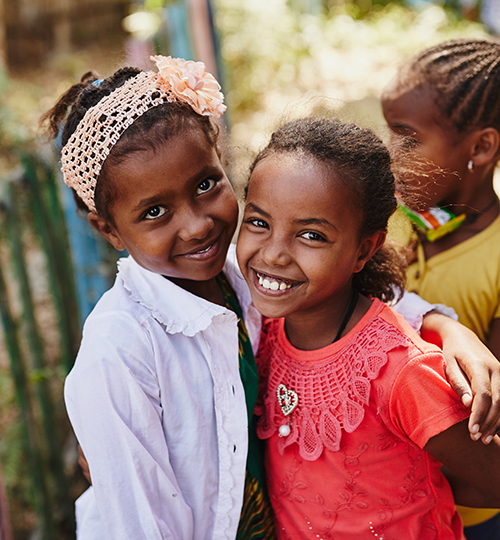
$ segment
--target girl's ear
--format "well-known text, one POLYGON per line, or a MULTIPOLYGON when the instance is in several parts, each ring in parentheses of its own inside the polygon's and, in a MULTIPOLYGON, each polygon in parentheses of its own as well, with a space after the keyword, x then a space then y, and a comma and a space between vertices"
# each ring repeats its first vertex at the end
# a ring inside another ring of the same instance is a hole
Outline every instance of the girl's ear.
POLYGON ((88 221, 92 227, 96 230, 109 242, 119 251, 126 249, 121 239, 113 224, 108 221, 94 212, 89 212, 87 216, 88 221))
POLYGON ((500 134, 498 130, 492 127, 489 127, 477 130, 474 139, 474 144, 471 159, 475 167, 481 167, 497 161, 499 156, 500 148, 500 134))
POLYGON ((364 238, 361 242, 359 249, 358 258, 354 271, 356 273, 360 272, 364 267, 368 260, 370 260, 377 251, 381 248, 385 241, 387 232, 383 231, 379 231, 371 236, 364 238))

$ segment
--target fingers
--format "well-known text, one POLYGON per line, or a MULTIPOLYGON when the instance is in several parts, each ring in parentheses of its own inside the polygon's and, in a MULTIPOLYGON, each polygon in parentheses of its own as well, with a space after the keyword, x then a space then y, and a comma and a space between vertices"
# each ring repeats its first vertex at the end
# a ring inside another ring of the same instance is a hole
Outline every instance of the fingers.
POLYGON ((453 389, 466 407, 470 407, 473 400, 473 393, 467 378, 461 369, 455 357, 447 357, 446 372, 447 377, 453 389))
MULTIPOLYGON (((490 443, 493 437, 500 428, 500 376, 495 369, 491 374, 490 385, 489 389, 475 393, 469 425, 472 437, 475 441, 481 438, 482 442, 486 444, 490 443), (474 424, 478 427, 473 437, 472 432, 474 424)), ((473 385, 473 393, 474 391, 474 383, 473 385)))
POLYGON ((484 436, 486 436, 485 429, 487 429, 486 421, 489 417, 490 419, 491 395, 486 391, 475 393, 471 409, 471 413, 468 425, 472 440, 478 440, 484 436))
POLYGON ((90 474, 89 466, 82 449, 80 445, 78 445, 79 454, 78 463, 80 466, 82 470, 82 472, 84 476, 91 485, 93 483, 92 482, 90 474))
POLYGON ((471 438, 475 440, 481 439, 483 443, 489 444, 495 434, 500 428, 500 375, 497 370, 486 370, 476 373, 469 386, 468 380, 457 363, 456 358, 449 359, 445 371, 452 387, 466 407, 471 407, 471 413, 468 425, 471 438))

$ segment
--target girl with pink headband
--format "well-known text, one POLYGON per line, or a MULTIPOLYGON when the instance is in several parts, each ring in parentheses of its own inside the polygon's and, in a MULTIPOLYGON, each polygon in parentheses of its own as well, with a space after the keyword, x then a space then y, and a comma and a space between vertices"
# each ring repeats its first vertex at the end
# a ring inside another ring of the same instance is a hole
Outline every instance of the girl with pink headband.
MULTIPOLYGON (((88 211, 88 222, 118 250, 127 250, 130 256, 119 261, 115 285, 103 296, 85 323, 80 351, 66 383, 65 398, 70 419, 88 462, 93 485, 77 502, 78 539, 233 539, 274 538, 273 525, 263 481, 261 456, 253 414, 257 393, 257 374, 254 356, 259 340, 262 318, 251 304, 249 292, 236 263, 231 243, 238 221, 238 204, 220 161, 217 126, 214 121, 224 110, 219 85, 200 63, 154 56, 159 73, 124 68, 102 82, 89 75, 67 91, 46 117, 55 137, 63 120, 61 164, 65 182, 74 189, 79 207, 88 211)), ((468 339, 463 368, 469 372, 481 397, 473 411, 474 422, 496 429, 498 402, 488 412, 489 372, 494 371, 494 361, 478 343, 453 327, 445 338, 452 350, 460 340, 468 339)), ((459 382, 457 393, 472 397, 459 382)), ((443 327, 457 324, 442 315, 443 327)), ((422 313, 431 308, 418 304, 416 311, 422 313)), ((427 318, 439 327, 439 315, 427 318)))

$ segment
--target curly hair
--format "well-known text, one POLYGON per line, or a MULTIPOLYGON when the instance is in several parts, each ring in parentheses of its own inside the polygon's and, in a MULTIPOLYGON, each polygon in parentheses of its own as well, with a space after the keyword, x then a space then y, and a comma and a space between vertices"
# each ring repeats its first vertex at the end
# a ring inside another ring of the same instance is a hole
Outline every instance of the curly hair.
MULTIPOLYGON (((371 130, 328 118, 306 118, 289 122, 274 132, 268 145, 258 154, 251 167, 252 172, 259 162, 272 155, 288 153, 298 153, 315 159, 334 172, 336 176, 352 190, 362 215, 361 238, 366 238, 380 231, 386 231, 389 219, 397 207, 394 176, 391 170, 391 160, 389 152, 383 143, 371 130)), ((362 271, 354 275, 353 286, 362 294, 389 302, 400 296, 404 290, 405 280, 405 258, 386 242, 365 265, 362 271)))
MULTIPOLYGON (((188 104, 180 102, 163 103, 150 109, 125 130, 105 161, 97 182, 95 194, 96 213, 113 223, 111 209, 117 194, 109 173, 110 169, 118 164, 133 152, 156 151, 170 138, 190 129, 200 129, 211 146, 218 149, 219 129, 210 117, 197 114, 188 104)), ((84 74, 80 82, 74 85, 63 94, 53 108, 42 116, 41 123, 46 125, 49 137, 56 138, 61 132, 61 145, 65 145, 88 110, 98 104, 100 100, 140 73, 140 69, 128 67, 120 69, 99 84, 93 84, 98 78, 91 72, 84 74)), ((88 208, 74 191, 73 193, 78 209, 88 213, 88 208)))

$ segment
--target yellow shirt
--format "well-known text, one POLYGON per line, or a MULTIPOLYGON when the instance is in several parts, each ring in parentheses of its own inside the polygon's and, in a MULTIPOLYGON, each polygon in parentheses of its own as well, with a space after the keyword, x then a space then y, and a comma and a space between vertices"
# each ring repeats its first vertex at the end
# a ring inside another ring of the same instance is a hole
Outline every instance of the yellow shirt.
MULTIPOLYGON (((488 341, 490 328, 493 319, 500 317, 500 215, 491 225, 471 238, 453 247, 426 260, 422 244, 417 246, 417 261, 410 265, 407 271, 407 289, 417 293, 424 299, 432 304, 441 303, 453 308, 456 312, 460 322, 476 333, 483 342, 488 341)), ((499 510, 485 509, 478 509, 458 507, 465 526, 478 524, 494 516, 499 510)), ((401 231, 406 231, 398 218, 399 228, 396 233, 402 241, 401 231)))
POLYGON ((465 241, 426 260, 422 244, 417 247, 417 261, 409 266, 407 273, 407 289, 418 293, 422 298, 431 303, 441 303, 453 308, 456 312, 460 322, 475 332, 484 343, 488 340, 492 320, 500 317, 500 215, 489 227, 465 241))

